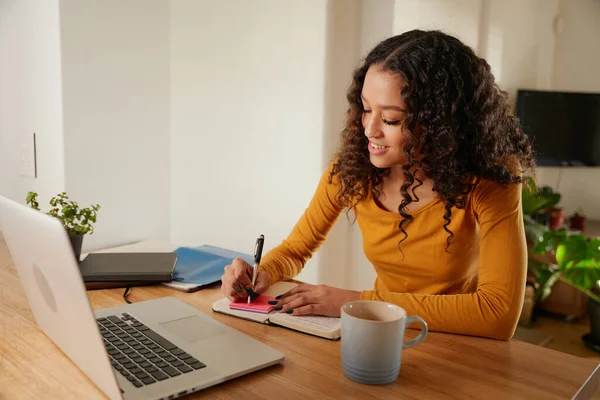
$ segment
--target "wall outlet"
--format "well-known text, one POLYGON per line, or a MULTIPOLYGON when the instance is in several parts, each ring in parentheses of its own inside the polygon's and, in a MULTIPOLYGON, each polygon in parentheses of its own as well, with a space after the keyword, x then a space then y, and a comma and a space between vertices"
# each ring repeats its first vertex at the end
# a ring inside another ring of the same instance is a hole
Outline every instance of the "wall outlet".
POLYGON ((20 136, 20 142, 18 156, 20 175, 24 177, 37 178, 37 170, 36 147, 36 135, 32 132, 22 132, 20 136))

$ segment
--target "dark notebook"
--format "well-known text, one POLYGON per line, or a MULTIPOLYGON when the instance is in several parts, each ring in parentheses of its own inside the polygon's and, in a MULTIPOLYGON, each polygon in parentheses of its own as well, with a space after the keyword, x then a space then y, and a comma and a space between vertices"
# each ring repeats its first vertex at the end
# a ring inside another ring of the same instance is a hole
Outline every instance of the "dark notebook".
POLYGON ((164 253, 90 253, 80 264, 81 272, 84 282, 125 282, 130 281, 138 284, 158 282, 168 282, 172 281, 175 268, 177 261, 177 253, 171 252, 164 253))

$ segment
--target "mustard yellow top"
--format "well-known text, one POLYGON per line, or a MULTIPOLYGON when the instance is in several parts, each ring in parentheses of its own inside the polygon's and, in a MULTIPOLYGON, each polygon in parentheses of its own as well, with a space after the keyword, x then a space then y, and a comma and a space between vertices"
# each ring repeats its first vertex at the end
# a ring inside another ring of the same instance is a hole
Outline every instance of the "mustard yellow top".
MULTIPOLYGON (((482 179, 469 196, 464 210, 453 209, 449 229, 455 234, 450 247, 446 252, 447 232, 443 229, 445 208, 442 201, 437 199, 412 212, 413 221, 404 225, 408 238, 398 245, 404 234, 397 228, 402 217, 397 213, 387 211, 379 207, 370 194, 356 208, 356 220, 362 232, 364 252, 378 274, 373 289, 361 292, 361 299, 386 301, 403 307, 409 315, 419 315, 427 322, 430 330, 488 337, 507 340, 512 337, 521 311, 525 286, 527 262, 526 244, 521 207, 521 185, 504 186, 482 179)), ((330 229, 344 209, 335 199, 340 186, 336 178, 329 184, 330 165, 322 176, 315 194, 308 207, 287 238, 263 257, 261 268, 269 274, 272 282, 295 277, 324 241, 330 229)))

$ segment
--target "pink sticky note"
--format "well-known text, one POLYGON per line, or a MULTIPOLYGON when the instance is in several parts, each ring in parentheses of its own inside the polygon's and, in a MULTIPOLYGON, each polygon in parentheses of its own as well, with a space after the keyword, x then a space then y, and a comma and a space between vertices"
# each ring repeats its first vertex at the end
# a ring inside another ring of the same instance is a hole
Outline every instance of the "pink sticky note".
POLYGON ((273 309, 273 305, 268 304, 269 301, 275 300, 275 297, 269 296, 260 295, 248 305, 246 300, 242 301, 234 302, 230 303, 229 308, 236 310, 253 312, 267 314, 273 309))

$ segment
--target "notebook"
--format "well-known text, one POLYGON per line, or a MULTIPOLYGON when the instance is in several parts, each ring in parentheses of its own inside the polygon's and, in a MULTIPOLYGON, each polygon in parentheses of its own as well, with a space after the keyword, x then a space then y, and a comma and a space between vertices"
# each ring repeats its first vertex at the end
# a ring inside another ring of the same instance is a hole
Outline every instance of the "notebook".
POLYGON ((238 258, 242 258, 251 265, 254 258, 250 255, 210 245, 203 245, 195 247, 179 247, 174 251, 178 258, 172 282, 164 282, 163 285, 178 290, 188 292, 192 292, 214 283, 219 282, 226 266, 232 263, 233 259, 238 258))
POLYGON ((90 253, 83 259, 79 265, 82 277, 85 282, 134 282, 137 284, 148 283, 167 282, 172 280, 177 260, 177 254, 170 252, 134 253, 128 252, 120 253, 116 252, 114 253, 90 253))
POLYGON ((232 310, 244 311, 262 314, 268 314, 275 307, 268 302, 276 300, 274 296, 260 295, 256 298, 249 304, 245 301, 233 302, 229 304, 229 309, 232 310))
MULTIPOLYGON (((295 316, 275 311, 271 309, 266 313, 253 310, 249 311, 230 306, 232 302, 228 298, 224 298, 213 303, 212 307, 213 311, 232 316, 260 323, 280 326, 327 339, 336 340, 340 338, 341 334, 341 322, 340 318, 336 318, 320 316, 295 316)), ((288 291, 298 284, 291 282, 277 282, 270 286, 268 290, 255 301, 263 297, 264 302, 288 291)))

